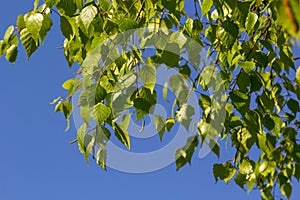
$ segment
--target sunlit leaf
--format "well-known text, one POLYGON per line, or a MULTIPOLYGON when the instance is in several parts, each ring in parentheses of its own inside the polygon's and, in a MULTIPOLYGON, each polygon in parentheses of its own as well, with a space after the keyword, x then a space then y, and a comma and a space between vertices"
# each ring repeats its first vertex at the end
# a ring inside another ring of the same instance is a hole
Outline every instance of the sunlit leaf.
POLYGON ((114 123, 114 129, 116 137, 118 138, 120 142, 121 142, 126 146, 129 151, 130 149, 130 138, 128 133, 127 130, 122 129, 117 123, 114 123))
POLYGON ((52 7, 57 4, 60 0, 44 0, 44 1, 48 7, 52 7))
POLYGON ((172 128, 175 124, 175 119, 172 118, 168 118, 165 122, 165 127, 168 132, 170 132, 172 128))
POLYGON ((6 52, 6 58, 9 62, 14 63, 16 60, 18 52, 17 46, 13 45, 9 47, 6 52))
POLYGON ((101 166, 102 169, 107 170, 106 165, 107 150, 105 149, 98 149, 96 156, 96 161, 99 166, 101 166))
POLYGON ((101 124, 110 116, 111 112, 111 108, 106 105, 102 103, 99 103, 94 106, 93 114, 94 118, 97 122, 99 124, 101 124))
POLYGON ((159 115, 155 115, 154 117, 154 121, 156 128, 157 131, 159 135, 161 142, 165 131, 165 126, 164 119, 163 117, 159 115))
POLYGON ((213 5, 213 0, 204 0, 202 4, 201 3, 202 15, 203 15, 209 12, 211 8, 213 5))
POLYGON ((176 169, 178 170, 184 166, 187 163, 191 164, 191 159, 196 148, 197 148, 198 144, 198 140, 197 136, 192 136, 188 138, 186 144, 181 148, 177 149, 175 156, 176 164, 176 169))
POLYGON ((23 16, 25 21, 26 27, 28 31, 31 35, 34 40, 38 43, 38 41, 41 37, 40 32, 42 28, 43 24, 44 16, 40 13, 31 12, 23 16))
POLYGON ((241 62, 239 63, 241 67, 242 68, 247 72, 251 72, 255 67, 255 63, 251 61, 244 61, 246 62, 241 62))
POLYGON ((156 80, 156 69, 154 65, 145 64, 141 69, 139 73, 139 78, 143 81, 144 85, 144 87, 150 89, 152 93, 153 91, 155 86, 156 80))
POLYGON ((12 35, 14 31, 14 26, 12 25, 8 27, 4 35, 4 39, 3 40, 8 43, 10 38, 12 35))
POLYGON ((83 9, 80 14, 80 18, 83 23, 84 27, 85 25, 85 27, 87 31, 91 23, 97 14, 97 12, 98 12, 96 7, 95 6, 91 4, 92 5, 89 5, 83 8, 83 9))
POLYGON ((235 174, 236 170, 231 164, 232 163, 226 162, 228 163, 220 164, 214 164, 213 168, 213 172, 215 179, 216 183, 220 178, 220 180, 224 180, 226 184, 232 179, 235 174))
POLYGON ((31 34, 27 29, 28 28, 24 28, 21 32, 20 34, 20 38, 23 45, 26 51, 27 56, 28 60, 32 54, 36 51, 39 46, 39 42, 36 42, 34 38, 33 38, 31 34))
POLYGON ((190 105, 186 104, 183 104, 180 108, 180 109, 176 111, 176 117, 177 121, 181 123, 185 128, 188 132, 189 130, 190 125, 192 118, 192 117, 195 113, 194 107, 190 105))

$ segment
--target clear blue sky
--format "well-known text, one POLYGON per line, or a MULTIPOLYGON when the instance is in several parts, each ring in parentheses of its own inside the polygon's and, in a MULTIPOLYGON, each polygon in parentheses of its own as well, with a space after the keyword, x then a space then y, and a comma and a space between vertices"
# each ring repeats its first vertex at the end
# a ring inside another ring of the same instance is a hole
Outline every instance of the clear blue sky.
MULTIPOLYGON (((63 44, 63 38, 59 30, 59 19, 54 15, 54 25, 45 42, 45 46, 40 48, 27 62, 23 48, 19 48, 20 52, 16 65, 9 64, 4 58, 0 58, 0 128, 1 143, 0 148, 0 200, 18 200, 22 199, 39 200, 57 200, 70 199, 74 200, 91 199, 141 199, 145 200, 162 199, 229 199, 233 200, 248 199, 259 199, 258 191, 251 192, 250 196, 232 182, 227 186, 222 182, 215 184, 212 172, 212 164, 219 160, 212 154, 201 160, 195 156, 192 162, 192 166, 186 166, 177 173, 174 164, 164 169, 152 173, 136 175, 123 173, 110 169, 106 173, 92 161, 87 165, 76 144, 71 146, 68 142, 74 139, 76 131, 73 123, 69 132, 64 133, 65 121, 62 115, 53 112, 53 106, 48 104, 52 99, 65 93, 60 86, 66 80, 72 77, 73 70, 69 70, 63 56, 63 50, 56 47, 63 44)), ((2 2, 0 9, 0 32, 1 38, 8 26, 15 23, 18 14, 23 13, 32 8, 33 1, 23 1, 11 0, 2 2)), ((294 186, 293 199, 300 199, 299 184, 294 186)))

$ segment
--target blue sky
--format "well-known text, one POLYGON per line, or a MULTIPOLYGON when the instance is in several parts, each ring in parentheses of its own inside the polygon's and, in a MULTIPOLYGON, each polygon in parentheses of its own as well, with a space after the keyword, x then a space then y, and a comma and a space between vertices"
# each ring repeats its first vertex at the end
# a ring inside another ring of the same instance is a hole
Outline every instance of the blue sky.
MULTIPOLYGON (((40 200, 54 200, 71 199, 76 200, 89 199, 141 199, 145 200, 160 199, 188 199, 192 198, 203 199, 259 199, 258 191, 251 192, 250 196, 232 182, 227 186, 222 182, 215 184, 212 172, 212 164, 219 161, 212 153, 203 159, 198 159, 196 155, 192 162, 192 166, 186 166, 177 173, 174 164, 156 172, 145 174, 128 174, 110 169, 106 173, 92 161, 87 165, 76 144, 71 146, 68 142, 74 139, 76 131, 73 123, 69 132, 64 133, 65 121, 62 115, 53 112, 53 106, 49 104, 52 99, 61 95, 65 95, 65 91, 60 87, 63 82, 73 76, 72 72, 76 71, 76 69, 69 70, 63 55, 63 50, 56 47, 62 45, 63 41, 62 35, 59 31, 59 20, 54 14, 54 25, 43 46, 27 61, 22 46, 17 61, 14 65, 8 63, 4 58, 0 58, 0 120, 1 134, 0 156, 1 160, 0 167, 0 200, 17 200, 21 199, 40 200)), ((15 23, 18 14, 23 13, 32 8, 33 1, 20 1, 12 0, 2 2, 0 9, 0 35, 2 36, 8 26, 15 23)), ((300 199, 300 187, 298 183, 294 188, 292 199, 300 199)))

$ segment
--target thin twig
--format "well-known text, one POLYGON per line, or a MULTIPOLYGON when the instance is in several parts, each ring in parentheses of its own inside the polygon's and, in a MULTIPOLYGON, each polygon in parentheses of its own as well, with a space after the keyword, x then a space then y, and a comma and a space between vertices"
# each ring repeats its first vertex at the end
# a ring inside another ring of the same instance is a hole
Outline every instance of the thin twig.
POLYGON ((61 17, 61 14, 57 11, 55 9, 51 8, 51 11, 55 13, 61 17))
POLYGON ((128 9, 128 12, 124 14, 124 17, 127 16, 129 12, 133 7, 138 0, 135 0, 132 4, 128 9))
POLYGON ((195 16, 197 16, 200 21, 200 16, 197 10, 197 0, 194 0, 194 6, 195 12, 195 16))
POLYGON ((137 21, 143 9, 145 4, 145 0, 143 0, 141 8, 138 13, 137 17, 136 17, 135 21, 137 21))
POLYGON ((300 56, 296 56, 298 57, 294 57, 294 61, 299 60, 300 60, 300 56))

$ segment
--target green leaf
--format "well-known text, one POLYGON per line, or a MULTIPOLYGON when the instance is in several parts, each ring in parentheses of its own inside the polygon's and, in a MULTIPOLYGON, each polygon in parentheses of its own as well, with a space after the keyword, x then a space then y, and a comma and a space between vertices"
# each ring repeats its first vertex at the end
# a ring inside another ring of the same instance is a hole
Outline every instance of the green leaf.
POLYGON ((109 11, 112 5, 110 1, 108 0, 101 0, 99 1, 101 10, 106 12, 109 11))
POLYGON ((229 94, 233 105, 234 105, 236 109, 242 113, 244 113, 248 110, 249 110, 250 103, 249 96, 246 94, 240 91, 234 90, 236 91, 231 91, 229 94))
POLYGON ((169 78, 170 84, 170 86, 173 92, 174 92, 179 89, 183 87, 184 86, 186 86, 186 84, 184 76, 180 74, 176 74, 174 75, 169 78))
MULTIPOLYGON (((162 61, 169 67, 179 67, 180 57, 179 58, 180 50, 180 45, 177 43, 167 43, 164 49, 165 49, 161 55, 162 61)), ((161 44, 162 42, 166 42, 164 41, 159 41, 157 45, 156 43, 156 46, 161 44)), ((184 78, 184 76, 180 74, 183 78, 184 78)), ((161 40, 163 40, 162 38, 161 40)), ((177 75, 176 73, 175 75, 177 75)))
POLYGON ((216 183, 220 178, 220 180, 224 180, 227 185, 230 179, 231 180, 232 178, 235 174, 236 170, 234 166, 229 162, 226 163, 222 164, 214 164, 213 168, 213 172, 215 179, 216 183))
POLYGON ((57 4, 56 5, 56 6, 58 10, 61 14, 62 15, 72 16, 76 13, 77 7, 75 2, 73 1, 75 0, 59 0, 57 4))
POLYGON ((164 119, 163 117, 159 115, 155 115, 154 117, 154 121, 156 128, 157 131, 159 135, 161 142, 165 131, 165 126, 164 119))
POLYGON ((183 104, 180 108, 180 109, 176 111, 176 117, 177 121, 181 123, 185 128, 188 132, 189 131, 189 127, 191 122, 191 117, 195 114, 194 107, 190 105, 186 104, 183 104))
POLYGON ((244 190, 245 190, 244 186, 247 182, 247 179, 245 174, 238 173, 234 180, 236 184, 242 188, 244 190))
POLYGON ((7 44, 8 43, 10 38, 12 35, 14 31, 14 26, 12 25, 8 27, 4 35, 4 40, 7 44))
POLYGON ((28 60, 32 54, 36 51, 39 45, 39 42, 36 42, 34 38, 33 38, 31 34, 27 29, 28 28, 24 28, 21 32, 20 34, 20 38, 23 45, 25 49, 27 56, 28 60))
POLYGON ((282 120, 279 116, 275 115, 266 115, 264 119, 264 125, 267 129, 271 131, 271 133, 275 135, 276 137, 280 137, 281 127, 282 129, 283 124, 282 120))
POLYGON ((81 106, 80 109, 80 115, 83 121, 88 125, 90 124, 90 108, 87 106, 81 106))
POLYGON ((28 12, 30 13, 25 14, 24 18, 26 27, 29 33, 31 33, 32 38, 36 41, 36 44, 38 44, 39 39, 41 36, 40 37, 40 32, 42 28, 43 24, 44 16, 40 13, 28 12))
POLYGON ((71 78, 73 79, 70 79, 66 81, 62 84, 62 87, 67 90, 68 90, 68 97, 72 96, 74 92, 75 83, 77 79, 75 78, 71 78))
POLYGON ((94 148, 95 144, 95 136, 91 136, 88 134, 86 134, 84 140, 84 144, 86 148, 85 153, 84 151, 84 156, 86 160, 86 163, 88 163, 90 153, 93 148, 94 148))
POLYGON ((237 40, 239 32, 238 26, 233 22, 228 19, 222 22, 217 31, 217 35, 220 39, 223 45, 227 47, 229 49, 231 49, 236 40, 237 40))
POLYGON ((269 149, 266 143, 266 135, 263 131, 263 133, 257 134, 258 142, 258 147, 264 152, 268 153, 269 151, 269 149))
POLYGON ((250 88, 251 92, 259 91, 262 86, 263 86, 264 82, 260 75, 256 72, 252 72, 251 74, 250 72, 250 81, 251 83, 250 88))
POLYGON ((300 178, 300 165, 298 164, 296 164, 295 167, 295 171, 294 175, 298 182, 299 182, 300 178))
POLYGON ((106 105, 102 103, 99 103, 94 106, 93 115, 93 117, 99 125, 100 125, 104 122, 110 117, 111 113, 111 108, 106 105))
POLYGON ((291 99, 288 100, 287 103, 289 109, 295 114, 300 111, 299 106, 299 105, 298 101, 295 100, 291 98, 291 99))
POLYGON ((204 94, 201 94, 199 100, 199 104, 203 110, 206 116, 210 113, 211 109, 211 98, 208 96, 204 94))
POLYGON ((56 5, 60 0, 44 0, 44 1, 49 8, 50 6, 50 8, 56 5))
POLYGON ((70 127, 70 117, 73 109, 73 105, 69 102, 65 101, 64 103, 63 101, 62 108, 62 112, 63 112, 65 117, 67 121, 67 126, 65 130, 66 132, 70 127))
POLYGON ((137 28, 137 26, 138 26, 136 21, 130 18, 125 18, 127 17, 120 19, 116 21, 116 23, 119 27, 120 31, 123 32, 128 30, 137 28))
POLYGON ((250 163, 248 159, 243 159, 241 163, 239 165, 239 171, 241 174, 245 174, 245 175, 249 174, 253 172, 253 167, 251 163, 250 163))
POLYGON ((248 73, 252 71, 255 67, 255 63, 252 61, 246 61, 242 62, 239 62, 239 64, 241 67, 243 69, 248 73))
POLYGON ((39 0, 35 0, 34 3, 34 10, 35 12, 37 8, 39 3, 39 0))
POLYGON ((173 118, 168 118, 165 122, 165 126, 167 131, 170 132, 170 131, 175 124, 175 119, 173 118))
POLYGON ((280 62, 281 60, 284 64, 284 67, 287 72, 289 73, 289 71, 290 67, 294 69, 295 69, 294 61, 293 58, 293 54, 291 48, 287 46, 282 46, 281 45, 279 54, 280 58, 280 62))
POLYGON ((127 130, 122 129, 117 123, 114 123, 113 127, 115 132, 116 137, 118 138, 120 142, 121 142, 126 146, 129 151, 130 149, 130 138, 128 133, 127 130))
POLYGON ((271 97, 267 92, 268 91, 264 91, 260 97, 259 96, 259 101, 260 105, 264 108, 266 112, 269 112, 273 110, 274 109, 274 105, 275 105, 274 101, 271 97))
POLYGON ((261 163, 258 169, 260 174, 264 176, 267 176, 269 174, 275 173, 274 172, 277 165, 276 162, 272 161, 265 161, 261 163))
POLYGON ((179 68, 181 69, 179 69, 180 75, 181 73, 184 77, 189 78, 191 75, 191 69, 187 66, 189 65, 185 65, 179 68))
POLYGON ((143 81, 144 85, 144 87, 150 89, 150 90, 153 94, 153 92, 156 82, 156 69, 154 65, 148 64, 144 64, 142 68, 139 73, 139 78, 143 81))
POLYGON ((298 66, 298 68, 296 72, 295 80, 298 85, 300 86, 300 66, 298 66))
POLYGON ((87 128, 86 124, 84 124, 78 129, 77 133, 77 136, 78 146, 81 153, 85 153, 86 149, 84 141, 86 133, 86 126, 87 128))
POLYGON ((59 112, 57 111, 63 112, 64 115, 67 121, 67 126, 65 130, 66 132, 69 129, 70 125, 70 118, 73 108, 73 107, 72 103, 71 103, 67 101, 63 101, 65 102, 60 102, 56 105, 55 110, 55 112, 59 112))
POLYGON ((3 41, 3 40, 0 40, 0 57, 7 52, 5 52, 7 48, 7 46, 6 42, 3 41))
POLYGON ((197 148, 198 144, 198 140, 197 136, 192 136, 188 138, 186 143, 184 146, 184 147, 177 149, 175 156, 176 164, 176 170, 178 170, 184 166, 187 163, 191 164, 191 159, 196 148, 197 148))
POLYGON ((88 30, 91 23, 97 14, 98 12, 97 8, 93 5, 91 5, 93 4, 89 5, 83 8, 83 9, 80 13, 80 18, 86 30, 88 30))
POLYGON ((258 17, 256 13, 250 12, 249 12, 247 17, 246 20, 245 27, 249 35, 250 35, 254 30, 255 32, 254 27, 258 19, 258 17))
POLYGON ((18 30, 18 34, 19 33, 23 30, 22 29, 26 28, 25 22, 24 19, 24 14, 22 14, 18 16, 16 25, 18 30))
POLYGON ((99 82, 96 89, 95 98, 95 102, 96 104, 101 102, 102 101, 106 98, 107 94, 106 90, 102 87, 100 82, 99 82))
POLYGON ((95 144, 95 136, 92 136, 87 133, 86 130, 87 127, 85 123, 78 129, 77 134, 77 136, 78 146, 81 153, 83 153, 86 160, 86 163, 88 163, 89 155, 92 149, 94 148, 95 144))
POLYGON ((290 183, 286 183, 282 185, 281 184, 280 189, 282 194, 289 199, 290 199, 292 191, 292 185, 290 183))
POLYGON ((69 40, 71 39, 71 38, 74 34, 73 27, 71 23, 74 23, 70 21, 72 20, 67 18, 68 17, 61 16, 60 19, 60 28, 63 35, 69 40))
POLYGON ((72 64, 78 61, 80 63, 81 63, 83 58, 82 57, 82 49, 83 45, 82 41, 80 37, 75 37, 70 40, 71 41, 65 40, 64 45, 65 46, 64 49, 65 56, 68 62, 70 68, 72 65, 72 64))
POLYGON ((169 102, 167 97, 168 87, 168 83, 167 81, 164 85, 163 90, 163 97, 166 102, 169 102))
POLYGON ((96 126, 96 142, 99 146, 103 147, 110 139, 111 135, 110 131, 104 126, 100 125, 101 126, 96 126))
POLYGON ((14 63, 15 63, 17 57, 18 51, 17 46, 13 45, 9 47, 6 52, 6 58, 9 62, 14 63))
POLYGON ((107 170, 106 166, 107 150, 105 149, 98 149, 96 156, 96 161, 99 166, 101 166, 102 169, 107 170))
POLYGON ((63 98, 59 97, 58 97, 51 102, 49 103, 52 105, 56 103, 63 98))
POLYGON ((250 79, 248 75, 248 74, 243 71, 242 71, 239 76, 237 82, 237 84, 239 88, 242 92, 246 92, 248 91, 248 87, 250 84, 250 79))
POLYGON ((131 120, 132 113, 127 113, 129 114, 125 114, 122 118, 122 121, 119 123, 118 124, 121 129, 126 130, 127 130, 131 120))
POLYGON ((43 18, 42 26, 40 32, 40 37, 43 44, 45 38, 47 34, 50 30, 52 26, 52 21, 49 15, 44 15, 44 20, 43 18))
MULTIPOLYGON (((219 159, 220 155, 220 148, 219 144, 214 141, 212 142, 215 144, 209 145, 210 147, 213 146, 212 149, 213 152, 219 159)), ((211 139, 210 142, 212 141, 211 139)))
POLYGON ((235 9, 232 15, 232 18, 238 20, 242 27, 245 25, 246 19, 248 15, 249 11, 250 2, 245 2, 237 1, 237 4, 235 9))
POLYGON ((155 91, 152 94, 151 91, 148 89, 143 87, 142 89, 136 92, 136 98, 134 99, 133 100, 134 105, 136 114, 136 121, 140 120, 142 118, 148 114, 149 114, 151 110, 155 105, 157 101, 157 95, 155 91))
POLYGON ((13 45, 18 46, 19 42, 19 40, 16 34, 12 34, 10 38, 9 37, 8 45, 11 46, 13 45))
POLYGON ((203 3, 200 3, 200 1, 198 0, 199 2, 199 3, 201 6, 201 12, 203 16, 204 14, 208 13, 213 5, 213 0, 203 0, 203 3))

